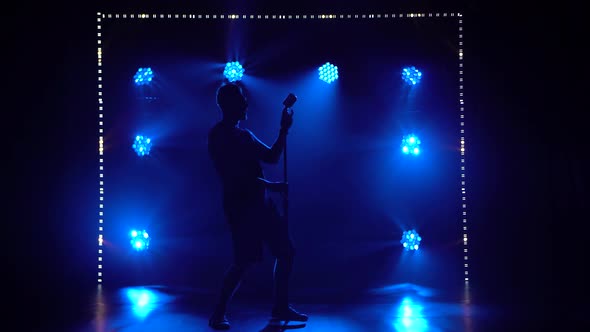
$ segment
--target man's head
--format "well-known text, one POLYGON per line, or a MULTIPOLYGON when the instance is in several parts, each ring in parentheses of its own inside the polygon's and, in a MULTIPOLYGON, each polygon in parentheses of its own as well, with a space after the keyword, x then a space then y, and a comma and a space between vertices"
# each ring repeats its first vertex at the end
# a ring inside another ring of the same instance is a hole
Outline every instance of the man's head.
POLYGON ((241 87, 234 83, 226 83, 217 90, 216 101, 222 111, 224 119, 235 121, 246 120, 247 116, 246 111, 248 107, 247 101, 242 91, 241 87))

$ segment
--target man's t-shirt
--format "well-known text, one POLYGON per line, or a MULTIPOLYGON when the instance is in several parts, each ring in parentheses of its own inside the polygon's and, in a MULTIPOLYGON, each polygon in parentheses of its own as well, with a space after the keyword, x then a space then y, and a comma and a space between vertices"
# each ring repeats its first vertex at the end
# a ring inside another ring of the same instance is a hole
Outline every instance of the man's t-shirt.
POLYGON ((208 137, 208 151, 217 172, 221 179, 223 190, 223 205, 226 213, 239 212, 264 204, 266 197, 266 190, 264 184, 257 178, 265 178, 260 162, 258 141, 250 131, 219 122, 210 131, 208 137))

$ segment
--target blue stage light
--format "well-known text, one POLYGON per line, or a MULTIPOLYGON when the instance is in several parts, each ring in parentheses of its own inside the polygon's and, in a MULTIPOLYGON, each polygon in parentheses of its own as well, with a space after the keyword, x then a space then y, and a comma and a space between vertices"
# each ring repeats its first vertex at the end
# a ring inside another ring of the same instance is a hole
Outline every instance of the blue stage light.
POLYGON ((154 74, 151 68, 147 67, 149 68, 139 68, 135 75, 134 76, 134 81, 136 85, 140 86, 149 84, 153 80, 154 74))
POLYGON ((148 234, 145 230, 141 231, 136 230, 132 230, 130 233, 130 238, 131 238, 130 242, 132 246, 136 251, 140 251, 147 250, 149 246, 150 240, 150 238, 148 234))
POLYGON ((135 151, 140 157, 142 156, 149 155, 151 149, 152 143, 151 139, 150 138, 139 135, 137 135, 135 140, 132 146, 132 147, 135 151))
POLYGON ((402 77, 405 82, 410 85, 415 85, 419 83, 421 79, 422 75, 422 73, 417 69, 413 66, 409 67, 403 68, 402 73, 402 77))
POLYGON ((416 136, 412 134, 404 136, 404 137, 401 144, 403 154, 408 154, 417 155, 421 152, 419 146, 421 143, 420 139, 416 136))
POLYGON ((323 81, 329 84, 333 82, 338 79, 338 67, 328 62, 318 68, 319 78, 323 81))
POLYGON ((404 248, 404 249, 408 251, 413 250, 418 250, 419 248, 420 243, 422 239, 419 235, 415 230, 411 230, 407 231, 404 231, 401 239, 400 242, 404 248))
POLYGON ((224 75, 230 82, 234 82, 242 79, 244 73, 244 69, 240 63, 236 61, 234 62, 228 62, 225 67, 224 71, 224 75))

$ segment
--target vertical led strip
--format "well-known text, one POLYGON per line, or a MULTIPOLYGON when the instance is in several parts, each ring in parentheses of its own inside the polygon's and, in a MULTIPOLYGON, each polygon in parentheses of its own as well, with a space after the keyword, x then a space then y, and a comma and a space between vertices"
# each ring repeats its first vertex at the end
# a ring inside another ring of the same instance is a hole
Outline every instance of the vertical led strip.
POLYGON ((467 211, 465 162, 465 119, 464 112, 465 108, 464 103, 464 86, 463 71, 464 73, 463 60, 464 56, 463 49, 463 22, 462 15, 458 13, 458 31, 459 43, 458 47, 459 65, 459 97, 460 119, 460 146, 461 162, 460 166, 461 174, 461 211, 463 240, 464 274, 464 279, 465 283, 469 283, 469 271, 468 242, 467 211))
POLYGON ((101 22, 102 15, 98 11, 97 16, 97 68, 98 75, 97 79, 98 91, 98 132, 99 130, 98 136, 99 168, 99 208, 98 231, 98 274, 98 284, 102 284, 103 280, 102 269, 103 261, 103 227, 104 215, 103 211, 104 195, 104 176, 103 155, 104 151, 103 118, 102 73, 102 44, 101 40, 102 35, 101 22))

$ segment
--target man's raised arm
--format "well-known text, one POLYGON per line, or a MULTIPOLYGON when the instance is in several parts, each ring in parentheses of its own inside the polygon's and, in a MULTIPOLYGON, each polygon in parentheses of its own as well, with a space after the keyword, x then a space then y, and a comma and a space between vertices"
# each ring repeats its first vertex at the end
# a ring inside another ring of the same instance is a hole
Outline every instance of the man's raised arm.
POLYGON ((257 158, 265 163, 274 164, 278 163, 285 146, 287 131, 286 129, 281 129, 275 141, 271 148, 257 138, 252 132, 250 132, 252 139, 254 143, 255 151, 257 158))
POLYGON ((261 141, 250 131, 249 132, 252 137, 254 144, 256 153, 258 158, 264 162, 273 164, 277 163, 280 159, 281 154, 285 148, 286 140, 287 133, 292 125, 293 121, 293 110, 289 111, 287 108, 283 109, 280 125, 280 129, 279 134, 272 146, 273 147, 269 147, 261 141))

